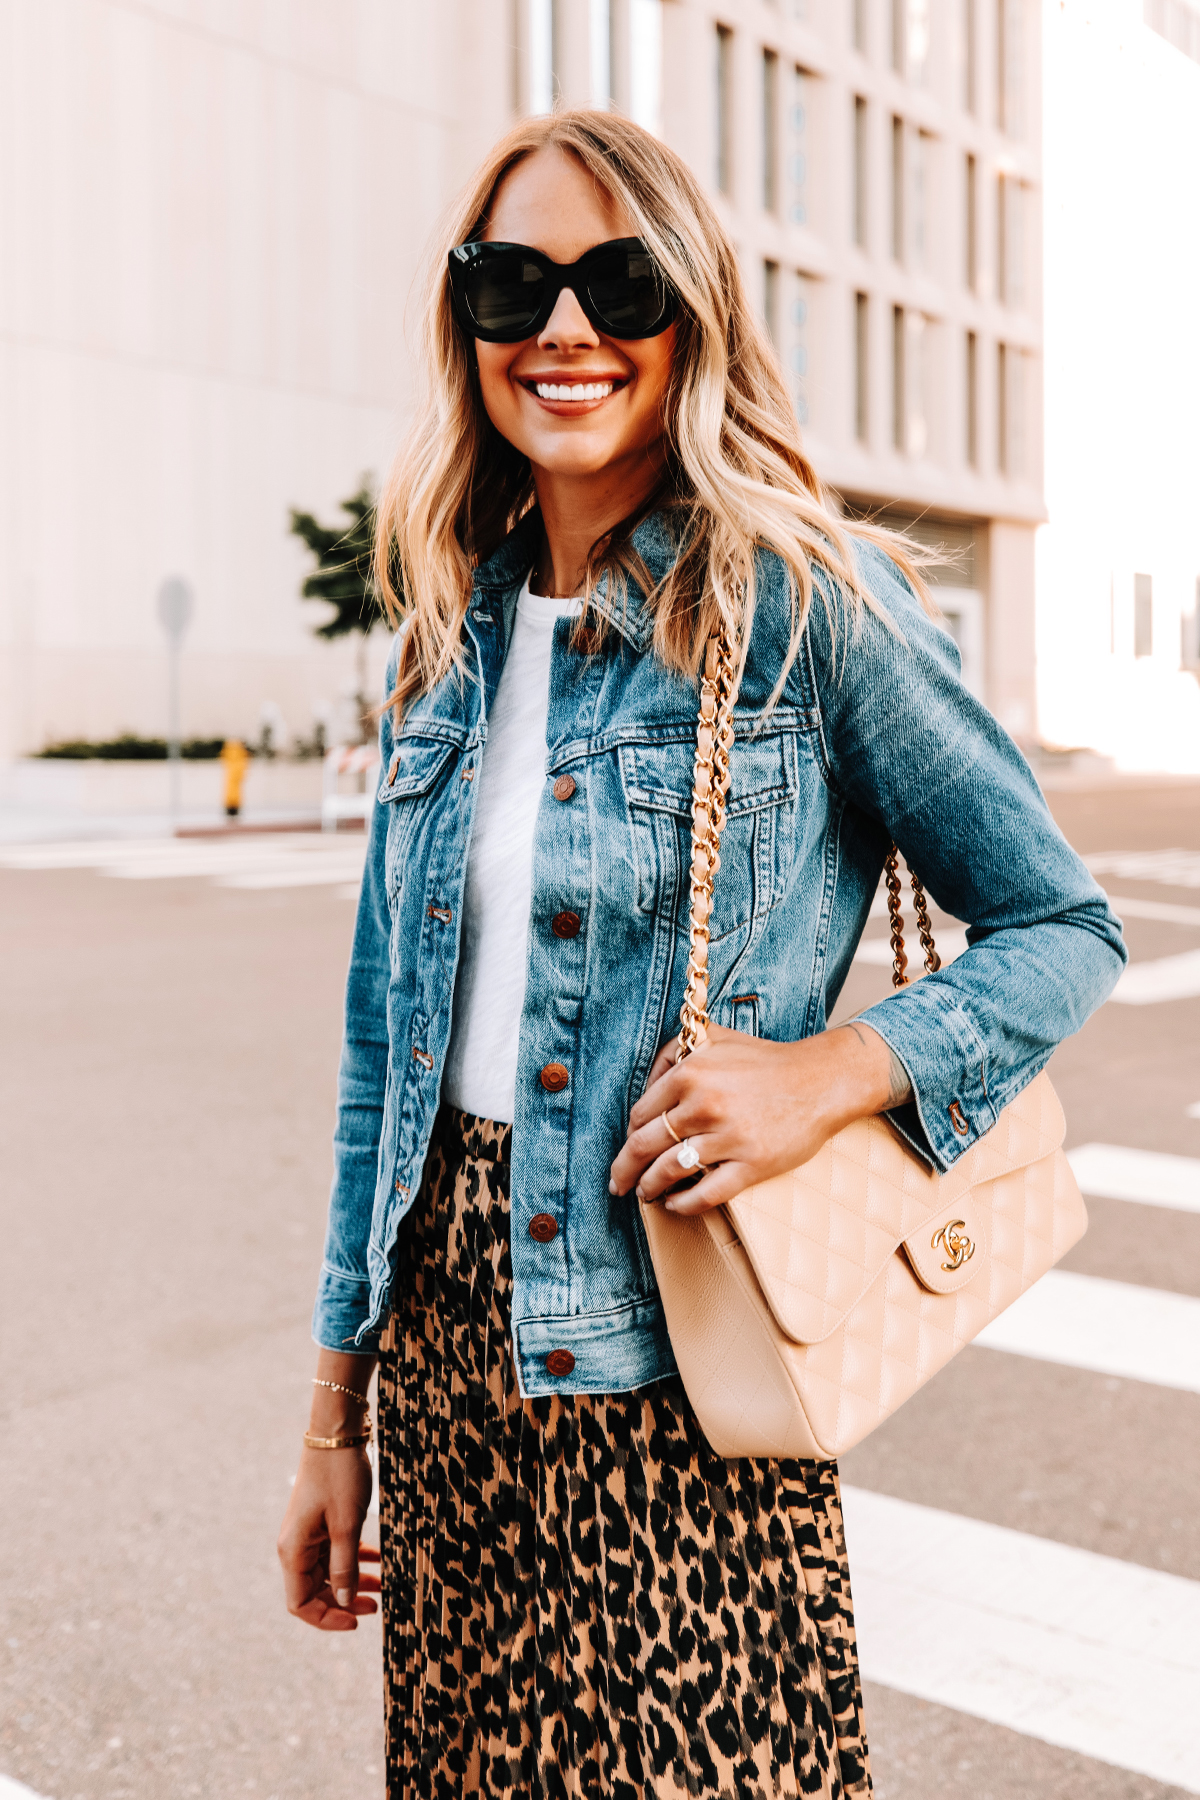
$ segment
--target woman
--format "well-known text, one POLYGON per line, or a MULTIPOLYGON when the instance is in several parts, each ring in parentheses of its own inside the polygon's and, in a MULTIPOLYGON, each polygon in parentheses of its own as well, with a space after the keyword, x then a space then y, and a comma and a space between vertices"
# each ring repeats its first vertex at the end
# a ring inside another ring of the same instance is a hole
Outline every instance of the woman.
POLYGON ((675 1371, 636 1200, 701 1210, 801 1161, 850 1120, 886 1110, 920 1155, 947 1169, 1108 993, 1122 962, 1119 929, 1096 886, 1062 840, 1018 751, 959 683, 956 649, 932 616, 904 541, 840 522, 803 455, 780 370, 748 308, 731 244, 687 169, 655 139, 614 115, 582 112, 526 122, 493 152, 457 209, 434 267, 425 317, 427 397, 379 507, 378 582, 402 624, 381 729, 383 769, 350 968, 329 1231, 314 1324, 319 1353, 311 1426, 280 1543, 290 1610, 323 1630, 349 1630, 373 1606, 357 1547, 370 1492, 364 1394, 378 1356, 389 1795, 867 1794, 870 1782, 835 1465, 719 1460, 704 1440, 675 1371), (687 955, 687 859, 699 662, 721 619, 734 630, 742 662, 728 816, 711 922, 710 1041, 703 1055, 672 1061, 687 955), (837 1030, 826 1029, 893 838, 947 909, 973 922, 968 954, 837 1030))

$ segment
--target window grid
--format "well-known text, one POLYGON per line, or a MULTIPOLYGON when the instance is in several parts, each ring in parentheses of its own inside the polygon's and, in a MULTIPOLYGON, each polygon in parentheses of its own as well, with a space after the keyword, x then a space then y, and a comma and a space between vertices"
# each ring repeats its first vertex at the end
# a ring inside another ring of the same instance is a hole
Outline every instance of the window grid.
POLYGON ((893 445, 896 450, 903 452, 905 448, 906 426, 906 344, 905 313, 903 307, 892 306, 892 431, 893 445))
POLYGON ((762 53, 762 204, 764 211, 774 214, 777 210, 779 201, 778 160, 778 55, 769 48, 762 53))
POLYGON ((864 97, 856 96, 854 102, 854 166, 853 170, 854 242, 863 249, 868 245, 868 103, 864 97))
POLYGON ((855 363, 854 367, 855 435, 858 442, 867 443, 869 436, 869 301, 866 293, 858 292, 855 296, 855 332, 854 341, 855 363))
POLYGON ((969 468, 978 468, 978 341, 975 331, 967 331, 965 341, 965 458, 969 468))
POLYGON ((728 195, 732 193, 732 66, 733 32, 727 26, 717 25, 715 34, 716 138, 716 185, 719 192, 728 195))
POLYGON ((1134 653, 1137 658, 1150 657, 1153 652, 1153 597, 1152 576, 1147 573, 1134 573, 1134 653))

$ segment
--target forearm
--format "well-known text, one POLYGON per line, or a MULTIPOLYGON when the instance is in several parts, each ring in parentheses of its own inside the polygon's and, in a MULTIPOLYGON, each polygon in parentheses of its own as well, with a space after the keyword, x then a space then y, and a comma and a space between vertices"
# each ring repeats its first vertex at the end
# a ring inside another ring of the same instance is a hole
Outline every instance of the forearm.
POLYGON ((328 1437, 358 1434, 362 1432, 367 1408, 351 1396, 358 1395, 366 1396, 376 1363, 374 1354, 353 1354, 320 1349, 318 1354, 316 1380, 313 1385, 309 1429, 313 1436, 328 1437))
POLYGON ((839 1053, 831 1068, 829 1106, 836 1119, 835 1130, 857 1118, 871 1116, 893 1109, 912 1100, 913 1090, 908 1074, 898 1055, 874 1029, 855 1019, 827 1034, 839 1053))

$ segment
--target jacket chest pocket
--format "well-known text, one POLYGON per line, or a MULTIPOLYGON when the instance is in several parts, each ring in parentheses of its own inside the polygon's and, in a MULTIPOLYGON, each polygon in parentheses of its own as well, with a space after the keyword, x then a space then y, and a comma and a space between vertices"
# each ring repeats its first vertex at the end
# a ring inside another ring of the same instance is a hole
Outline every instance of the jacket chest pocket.
MULTIPOLYGON (((710 929, 715 940, 769 911, 783 897, 794 844, 798 782, 795 737, 790 733, 736 741, 731 757, 731 778, 710 929)), ((691 842, 691 801, 695 742, 692 738, 671 743, 632 743, 619 749, 621 777, 629 821, 639 910, 672 915, 683 929, 686 923, 691 842)))
POLYGON ((392 905, 398 900, 403 887, 405 872, 411 859, 422 822, 429 817, 433 797, 457 751, 455 744, 414 736, 401 738, 395 745, 385 778, 377 794, 378 803, 388 808, 385 866, 387 892, 392 905))

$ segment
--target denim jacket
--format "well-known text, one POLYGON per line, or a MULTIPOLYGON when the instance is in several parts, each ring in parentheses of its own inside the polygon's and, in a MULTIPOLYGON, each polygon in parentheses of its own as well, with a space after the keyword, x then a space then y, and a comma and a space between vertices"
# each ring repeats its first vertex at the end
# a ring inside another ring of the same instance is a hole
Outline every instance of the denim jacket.
MULTIPOLYGON (((818 594, 779 702, 763 716, 789 646, 790 603, 783 564, 762 553, 756 611, 736 711, 731 786, 711 923, 709 1014, 718 1023, 775 1040, 793 1041, 824 1030, 858 944, 892 838, 940 906, 969 923, 967 953, 862 1014, 903 1061, 916 1099, 891 1117, 920 1156, 947 1170, 1112 990, 1125 958, 1118 919, 1053 822, 1027 763, 984 707, 960 684, 958 651, 885 554, 860 543, 862 577, 900 632, 866 612, 857 638, 834 629, 818 594)), ((652 620, 633 584, 624 600, 594 599, 615 627, 596 654, 569 649, 570 621, 558 621, 552 654, 543 795, 537 817, 511 1163, 512 1340, 524 1394, 625 1391, 675 1370, 635 1196, 610 1196, 608 1174, 659 1046, 677 1030, 687 962, 690 805, 698 688, 652 654, 652 620), (567 909, 584 921, 576 937, 556 937, 550 920, 567 909), (560 1228, 548 1244, 529 1235, 530 1218, 550 1213, 560 1228), (570 1375, 551 1375, 546 1356, 563 1348, 574 1356, 570 1375), (552 792, 562 775, 575 781, 568 799, 552 792)), ((488 720, 539 525, 531 516, 477 572, 463 633, 467 665, 380 728, 383 776, 372 818, 349 972, 328 1231, 314 1319, 315 1340, 328 1348, 374 1350, 388 1306, 399 1224, 419 1193, 450 1038, 466 864, 488 720)), ((657 581, 676 553, 663 516, 639 526, 634 542, 657 581)))

